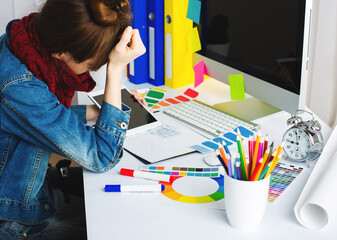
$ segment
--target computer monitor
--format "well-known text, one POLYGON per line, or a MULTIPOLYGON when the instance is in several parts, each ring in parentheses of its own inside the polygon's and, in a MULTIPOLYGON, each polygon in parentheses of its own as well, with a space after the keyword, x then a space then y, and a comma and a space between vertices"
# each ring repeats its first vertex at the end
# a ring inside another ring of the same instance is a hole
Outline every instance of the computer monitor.
POLYGON ((312 0, 260 0, 256 1, 248 0, 203 0, 199 27, 202 49, 194 55, 194 61, 195 65, 203 59, 211 77, 228 84, 228 75, 243 74, 246 93, 260 100, 277 108, 291 113, 300 108, 304 108, 305 104, 309 57, 310 24, 312 4, 312 0))

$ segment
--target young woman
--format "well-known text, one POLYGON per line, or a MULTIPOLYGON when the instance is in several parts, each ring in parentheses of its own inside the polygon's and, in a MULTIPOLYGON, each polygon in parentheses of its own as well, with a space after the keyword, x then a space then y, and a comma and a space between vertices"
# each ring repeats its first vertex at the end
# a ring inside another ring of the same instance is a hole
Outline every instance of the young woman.
MULTIPOLYGON (((64 216, 57 213, 64 211, 65 206, 59 203, 56 191, 46 176, 50 154, 56 153, 77 162, 84 167, 95 172, 106 172, 118 163, 129 120, 129 109, 121 103, 121 81, 123 69, 128 63, 144 53, 145 49, 138 31, 129 27, 129 4, 127 0, 47 0, 40 13, 34 13, 19 20, 14 20, 7 25, 6 33, 0 39, 0 239, 84 239, 86 234, 81 235, 76 228, 69 228, 67 218, 73 217, 69 211, 64 216), (107 72, 104 99, 100 112, 93 106, 71 106, 71 100, 75 91, 91 91, 95 84, 88 71, 98 69, 107 62, 107 72), (94 128, 85 126, 86 120, 97 118, 97 122, 94 128), (71 229, 71 233, 64 231, 66 228, 71 229)), ((140 95, 136 93, 134 98, 141 99, 140 95)))

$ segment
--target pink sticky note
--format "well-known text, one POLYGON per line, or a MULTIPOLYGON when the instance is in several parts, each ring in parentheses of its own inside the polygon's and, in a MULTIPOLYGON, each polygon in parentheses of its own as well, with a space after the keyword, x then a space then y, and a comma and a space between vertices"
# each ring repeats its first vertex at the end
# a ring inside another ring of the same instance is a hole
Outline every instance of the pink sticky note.
POLYGON ((204 74, 207 75, 209 75, 209 73, 207 69, 203 60, 200 61, 200 62, 193 67, 195 74, 195 80, 194 87, 196 87, 200 85, 204 80, 204 74))

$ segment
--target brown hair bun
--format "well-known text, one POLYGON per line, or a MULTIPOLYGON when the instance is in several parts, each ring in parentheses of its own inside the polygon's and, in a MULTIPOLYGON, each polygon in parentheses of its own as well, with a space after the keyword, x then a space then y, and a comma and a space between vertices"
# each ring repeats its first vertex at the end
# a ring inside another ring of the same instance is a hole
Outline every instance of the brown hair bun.
POLYGON ((126 0, 90 0, 90 7, 92 11, 93 17, 97 24, 105 26, 110 26, 119 24, 119 16, 122 15, 126 15, 129 13, 130 7, 129 2, 126 0))

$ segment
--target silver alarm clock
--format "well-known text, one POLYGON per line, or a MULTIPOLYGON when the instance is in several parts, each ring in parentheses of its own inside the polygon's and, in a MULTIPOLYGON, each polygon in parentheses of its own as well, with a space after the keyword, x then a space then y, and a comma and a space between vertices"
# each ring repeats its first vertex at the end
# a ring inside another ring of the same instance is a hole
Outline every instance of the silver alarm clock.
POLYGON ((324 146, 323 137, 321 131, 321 126, 319 122, 315 120, 313 114, 307 111, 303 110, 297 110, 287 121, 287 125, 294 125, 284 133, 283 137, 283 141, 284 145, 283 149, 289 159, 297 161, 310 161, 315 159, 320 156, 324 146), (299 115, 305 113, 312 115, 312 120, 304 121, 299 115))

